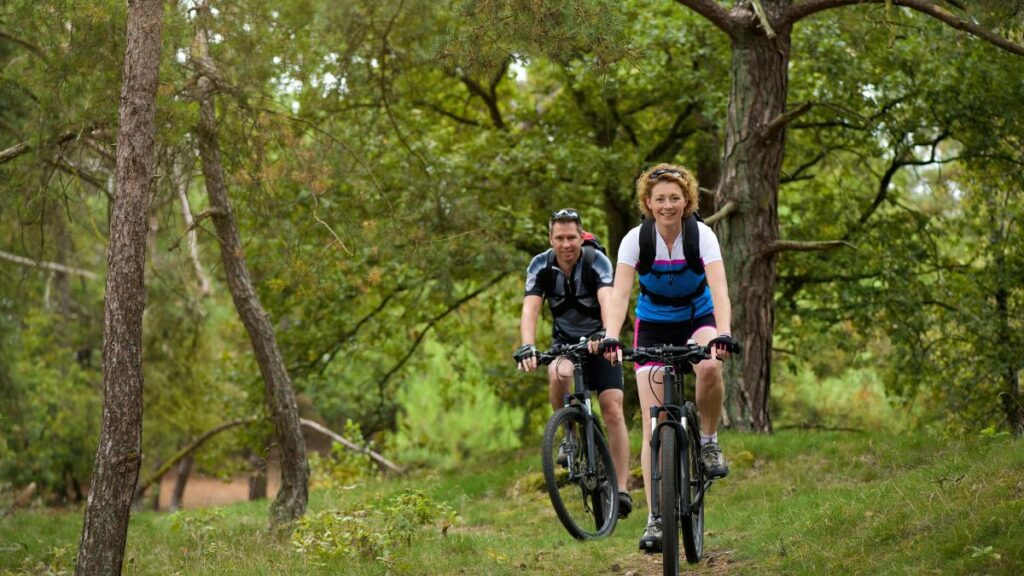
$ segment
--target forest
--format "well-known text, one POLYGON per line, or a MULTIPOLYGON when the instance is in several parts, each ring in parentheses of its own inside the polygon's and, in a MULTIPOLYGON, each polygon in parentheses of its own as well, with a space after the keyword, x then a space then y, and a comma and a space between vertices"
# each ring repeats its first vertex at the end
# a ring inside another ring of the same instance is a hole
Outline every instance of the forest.
MULTIPOLYGON (((437 473, 457 476, 503 454, 534 451, 550 412, 544 378, 515 370, 526 265, 549 246, 548 219, 555 209, 574 207, 613 259, 626 232, 640 223, 634 180, 658 161, 687 166, 700 181, 700 213, 720 239, 742 355, 727 364, 724 431, 757 444, 787 431, 904 434, 935 439, 1009 435, 1017 452, 1024 429, 1024 236, 1024 2, 1017 0, 458 0, 301 0, 9 1, 0 6, 0 507, 5 523, 25 509, 69 510, 80 522, 77 574, 120 574, 130 511, 180 499, 190 477, 244 478, 254 499, 271 497, 264 518, 275 528, 303 521, 311 489, 357 477, 395 478, 437 473)), ((631 432, 640 427, 633 375, 626 370, 626 415, 631 432)), ((543 312, 538 347, 549 344, 551 314, 543 312)))

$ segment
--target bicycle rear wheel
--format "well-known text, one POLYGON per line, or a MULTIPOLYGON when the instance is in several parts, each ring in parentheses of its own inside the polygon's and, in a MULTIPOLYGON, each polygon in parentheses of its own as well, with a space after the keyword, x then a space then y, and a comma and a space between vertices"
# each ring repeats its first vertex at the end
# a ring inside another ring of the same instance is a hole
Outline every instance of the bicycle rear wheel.
POLYGON ((685 415, 687 422, 687 434, 688 438, 685 462, 683 468, 682 496, 683 500, 681 509, 683 513, 680 518, 684 549, 687 561, 692 564, 699 563, 703 555, 704 535, 704 498, 705 474, 700 459, 700 420, 693 402, 688 402, 685 407, 685 415))
POLYGON ((589 466, 585 434, 585 417, 581 410, 575 407, 566 407, 555 413, 546 426, 542 447, 542 464, 546 487, 556 514, 567 531, 575 538, 581 540, 601 538, 611 534, 617 521, 618 507, 617 483, 609 449, 603 435, 598 427, 594 426, 594 444, 596 456, 593 466, 589 466), (556 462, 560 447, 564 451, 567 460, 564 466, 556 462))
POLYGON ((660 510, 662 525, 662 540, 663 572, 664 576, 679 576, 679 537, 680 499, 679 490, 680 474, 678 440, 674 426, 661 426, 660 433, 660 453, 659 458, 661 477, 659 495, 660 510))

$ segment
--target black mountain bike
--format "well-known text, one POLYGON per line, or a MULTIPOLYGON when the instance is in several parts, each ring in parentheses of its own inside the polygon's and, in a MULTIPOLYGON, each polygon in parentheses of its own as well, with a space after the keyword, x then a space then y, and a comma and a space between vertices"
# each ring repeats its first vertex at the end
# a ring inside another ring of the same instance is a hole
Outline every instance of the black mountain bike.
POLYGON ((664 396, 660 405, 653 405, 650 410, 651 426, 652 490, 652 513, 662 519, 663 575, 679 575, 679 550, 680 530, 686 558, 689 563, 698 563, 703 556, 704 533, 704 508, 705 496, 712 483, 705 471, 700 459, 700 421, 696 405, 684 399, 683 384, 685 373, 692 373, 691 365, 712 357, 710 347, 701 346, 692 341, 683 346, 664 345, 623 351, 624 359, 639 363, 658 362, 667 364, 663 370, 664 396))
POLYGON ((583 540, 600 538, 610 535, 614 530, 618 516, 618 485, 610 452, 599 420, 592 410, 590 390, 587 386, 583 366, 589 354, 587 339, 582 339, 578 344, 556 346, 547 352, 538 354, 538 364, 545 365, 561 358, 573 362, 574 391, 565 397, 564 407, 555 412, 546 425, 542 446, 542 463, 546 487, 556 514, 567 531, 576 539, 583 540))

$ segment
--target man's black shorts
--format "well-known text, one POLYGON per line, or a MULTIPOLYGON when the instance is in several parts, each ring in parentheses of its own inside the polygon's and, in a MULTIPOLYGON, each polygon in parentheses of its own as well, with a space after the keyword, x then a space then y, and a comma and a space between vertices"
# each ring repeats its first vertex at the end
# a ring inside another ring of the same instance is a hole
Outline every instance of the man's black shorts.
MULTIPOLYGON (((584 374, 589 389, 598 393, 611 389, 624 390, 623 379, 622 363, 613 366, 602 356, 589 354, 584 364, 584 374)), ((562 373, 570 372, 572 365, 570 359, 558 359, 557 362, 562 373), (560 366, 562 362, 566 363, 567 367, 560 366)))

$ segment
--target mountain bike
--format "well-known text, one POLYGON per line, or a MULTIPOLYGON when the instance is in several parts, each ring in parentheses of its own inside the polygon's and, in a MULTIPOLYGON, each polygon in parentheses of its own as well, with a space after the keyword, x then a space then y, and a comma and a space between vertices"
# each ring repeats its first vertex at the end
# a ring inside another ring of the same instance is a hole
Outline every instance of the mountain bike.
POLYGON ((587 339, 582 339, 578 344, 559 345, 537 355, 538 364, 546 365, 556 361, 571 361, 574 367, 573 374, 574 385, 573 392, 565 396, 564 406, 553 414, 546 425, 542 445, 542 464, 546 488, 557 516, 568 532, 576 539, 583 540, 602 538, 614 532, 618 516, 618 485, 611 455, 599 419, 592 410, 591 391, 588 387, 583 368, 589 353, 587 339))
POLYGON ((689 563, 698 563, 703 556, 704 533, 704 509, 705 497, 712 484, 712 479, 708 477, 700 460, 700 420, 696 405, 691 401, 686 401, 683 388, 685 374, 693 371, 691 365, 712 357, 710 347, 700 346, 691 340, 684 346, 663 345, 623 350, 623 358, 637 363, 658 362, 666 365, 663 369, 663 397, 660 405, 651 406, 651 486, 652 513, 662 519, 662 539, 663 575, 679 575, 679 549, 680 531, 686 558, 689 563))

